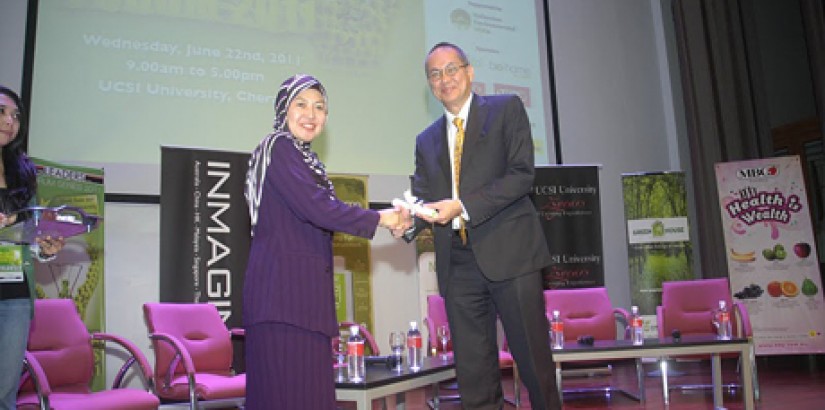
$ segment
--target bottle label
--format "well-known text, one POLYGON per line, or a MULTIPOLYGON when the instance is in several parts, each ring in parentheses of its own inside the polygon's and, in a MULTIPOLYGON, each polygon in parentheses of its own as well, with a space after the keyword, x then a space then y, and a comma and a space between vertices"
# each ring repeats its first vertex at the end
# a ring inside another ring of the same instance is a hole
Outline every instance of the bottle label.
POLYGON ((634 317, 631 321, 631 326, 634 327, 643 327, 643 322, 641 317, 634 317))
POLYGON ((348 342, 347 346, 348 350, 348 355, 353 356, 363 356, 365 347, 364 343, 348 342))
POLYGON ((730 319, 730 313, 728 312, 721 312, 719 313, 720 321, 723 322, 728 322, 730 319))
POLYGON ((551 330, 554 332, 562 332, 563 330, 563 322, 559 321, 557 322, 555 322, 551 323, 551 330))
POLYGON ((417 348, 421 348, 422 346, 422 337, 419 335, 412 335, 407 338, 407 343, 408 347, 417 348))

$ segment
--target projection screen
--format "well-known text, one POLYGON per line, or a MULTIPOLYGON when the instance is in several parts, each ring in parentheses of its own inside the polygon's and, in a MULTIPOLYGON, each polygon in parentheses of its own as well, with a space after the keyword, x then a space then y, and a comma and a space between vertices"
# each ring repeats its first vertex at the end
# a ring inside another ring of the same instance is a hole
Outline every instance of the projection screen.
POLYGON ((406 176, 413 172, 414 136, 444 111, 430 95, 423 68, 424 55, 438 41, 455 42, 465 50, 476 70, 474 89, 484 94, 519 93, 531 118, 537 164, 548 164, 554 159, 543 0, 404 1, 400 0, 39 0, 37 8, 31 87, 30 154, 43 159, 103 167, 107 176, 107 193, 157 194, 161 146, 187 146, 249 153, 271 128, 274 95, 283 79, 298 72, 317 76, 329 91, 329 120, 325 132, 312 144, 330 172, 406 176))

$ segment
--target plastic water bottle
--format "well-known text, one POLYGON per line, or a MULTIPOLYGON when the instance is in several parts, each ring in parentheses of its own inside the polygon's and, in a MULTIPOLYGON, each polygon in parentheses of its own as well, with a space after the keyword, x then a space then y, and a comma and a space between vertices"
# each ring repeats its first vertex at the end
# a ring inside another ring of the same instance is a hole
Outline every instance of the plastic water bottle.
POLYGON ((643 321, 641 317, 638 312, 638 306, 631 306, 631 329, 632 345, 642 345, 644 342, 644 334, 643 321))
POLYGON ((560 313, 558 310, 554 310, 550 325, 551 325, 551 344, 553 349, 563 349, 564 345, 564 337, 563 322, 560 318, 560 313))
POLYGON ((730 313, 724 300, 719 300, 719 308, 717 312, 717 321, 718 325, 717 332, 717 338, 723 340, 730 340, 732 335, 732 329, 730 317, 730 313))
POLYGON ((348 365, 348 381, 356 383, 365 381, 365 353, 364 349, 365 347, 364 338, 360 335, 358 326, 354 325, 350 327, 350 335, 347 341, 348 365))
POLYGON ((422 353, 422 336, 418 328, 416 321, 410 321, 410 328, 407 334, 408 362, 410 370, 414 372, 421 369, 423 360, 422 353))

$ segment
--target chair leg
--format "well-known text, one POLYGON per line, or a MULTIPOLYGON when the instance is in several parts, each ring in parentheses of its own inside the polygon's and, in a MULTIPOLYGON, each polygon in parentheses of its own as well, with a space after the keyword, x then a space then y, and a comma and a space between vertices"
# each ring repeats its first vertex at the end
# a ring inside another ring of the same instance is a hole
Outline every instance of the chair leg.
POLYGON ((517 408, 521 406, 520 385, 521 385, 520 380, 519 373, 517 368, 514 363, 513 369, 514 389, 514 404, 517 408))
POLYGON ((438 409, 441 402, 444 401, 460 401, 460 395, 450 396, 440 396, 440 387, 441 387, 439 383, 433 383, 433 397, 426 401, 427 405, 430 409, 434 410, 438 409))

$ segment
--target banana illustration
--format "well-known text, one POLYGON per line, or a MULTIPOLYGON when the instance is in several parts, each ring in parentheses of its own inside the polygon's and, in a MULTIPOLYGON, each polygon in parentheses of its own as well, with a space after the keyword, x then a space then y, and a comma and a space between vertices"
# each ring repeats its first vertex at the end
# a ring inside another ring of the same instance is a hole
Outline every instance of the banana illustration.
POLYGON ((744 263, 751 262, 755 261, 756 257, 754 251, 748 252, 738 252, 731 248, 730 252, 731 258, 735 261, 744 263))

